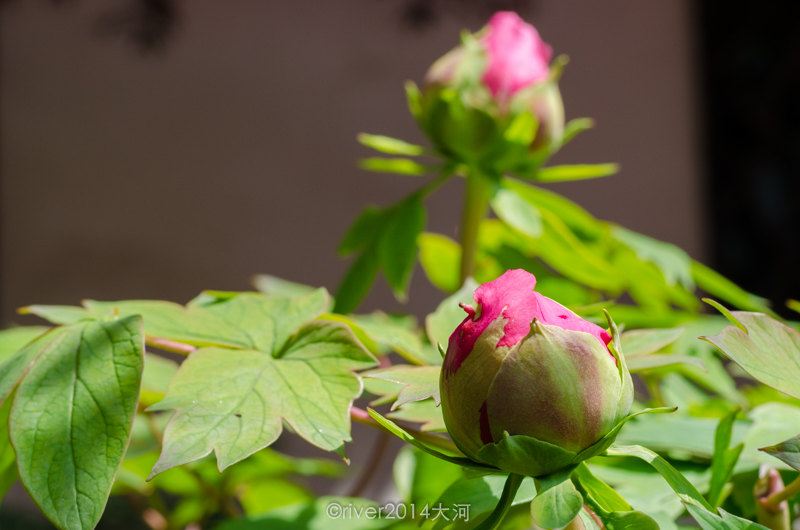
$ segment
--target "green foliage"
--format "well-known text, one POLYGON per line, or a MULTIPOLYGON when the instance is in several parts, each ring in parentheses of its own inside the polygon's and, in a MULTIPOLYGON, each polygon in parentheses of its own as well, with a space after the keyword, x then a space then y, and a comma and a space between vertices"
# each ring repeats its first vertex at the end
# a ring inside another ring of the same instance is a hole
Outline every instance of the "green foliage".
POLYGON ((543 483, 531 505, 532 520, 536 525, 545 529, 554 529, 563 528, 575 518, 583 506, 583 498, 571 481, 562 479, 561 483, 553 484, 543 483))
POLYGON ((795 470, 800 471, 800 435, 799 435, 772 446, 759 449, 777 458, 788 465, 795 470))
POLYGON ((108 322, 90 322, 75 324, 48 335, 48 340, 39 340, 35 348, 21 351, 18 357, 31 360, 14 395, 9 421, 9 437, 15 449, 20 479, 46 516, 61 529, 92 529, 101 517, 117 470, 125 452, 135 410, 143 366, 143 339, 140 317, 128 317, 108 322))

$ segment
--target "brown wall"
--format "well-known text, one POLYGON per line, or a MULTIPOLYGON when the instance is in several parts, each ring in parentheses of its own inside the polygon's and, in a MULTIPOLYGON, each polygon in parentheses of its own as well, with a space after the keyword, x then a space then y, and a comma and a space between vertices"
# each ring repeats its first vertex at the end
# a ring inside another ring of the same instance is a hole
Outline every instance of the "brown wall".
MULTIPOLYGON (((353 140, 358 131, 381 132, 415 140, 420 138, 404 106, 402 81, 421 78, 427 65, 455 42, 460 27, 477 21, 447 13, 436 28, 413 32, 398 21, 402 2, 365 0, 330 2, 216 2, 209 0, 181 2, 180 26, 162 54, 141 56, 126 42, 99 40, 90 28, 105 2, 83 0, 52 6, 50 2, 20 0, 6 4, 2 14, 2 241, 0 300, 5 322, 17 306, 28 303, 73 303, 84 297, 188 299, 203 288, 242 289, 253 273, 264 272, 334 288, 346 265, 333 254, 339 238, 362 204, 390 202, 419 182, 397 176, 365 174, 354 167, 361 150, 353 140)), ((560 156, 561 161, 619 161, 624 170, 612 179, 559 187, 601 216, 679 244, 702 258, 693 85, 689 2, 543 0, 530 15, 546 39, 572 59, 562 83, 568 117, 593 116, 599 125, 560 156)), ((451 186, 432 201, 431 226, 453 234, 460 200, 459 186, 451 186)), ((437 298, 420 273, 413 284, 411 310, 425 312, 437 298)), ((388 290, 381 287, 367 305, 388 304, 388 290)))

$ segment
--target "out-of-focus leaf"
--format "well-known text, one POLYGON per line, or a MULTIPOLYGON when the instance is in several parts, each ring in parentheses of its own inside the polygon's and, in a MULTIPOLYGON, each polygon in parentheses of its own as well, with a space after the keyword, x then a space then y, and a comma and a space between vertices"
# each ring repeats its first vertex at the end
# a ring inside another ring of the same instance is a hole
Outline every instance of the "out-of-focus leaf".
POLYGON ((17 327, 13 327, 0 331, 0 366, 7 359, 16 353, 29 343, 46 332, 49 328, 42 326, 21 326, 17 327))
POLYGON ((76 323, 82 320, 90 320, 94 317, 83 307, 60 305, 31 305, 18 309, 18 313, 25 315, 34 315, 54 324, 63 325, 67 325, 76 323))
POLYGON ((627 360, 634 356, 641 355, 653 354, 660 351, 676 341, 682 336, 685 330, 682 328, 674 328, 672 329, 639 329, 623 332, 621 336, 622 346, 623 351, 627 360))
POLYGON ((164 398, 170 382, 178 370, 178 364, 171 360, 148 352, 144 357, 144 365, 139 402, 142 407, 147 407, 154 404, 164 398))
POLYGON ((732 476, 734 468, 744 447, 741 443, 731 447, 731 441, 734 423, 738 412, 737 408, 721 419, 715 432, 714 445, 714 451, 711 468, 712 474, 707 499, 713 507, 719 507, 724 499, 724 488, 732 476))
POLYGON ((762 313, 740 312, 732 312, 729 318, 734 325, 727 327, 717 335, 702 338, 715 346, 757 380, 800 399, 800 333, 779 321, 762 313))
POLYGON ((434 312, 428 315, 425 320, 425 325, 428 338, 431 343, 437 347, 441 346, 446 351, 450 336, 456 328, 465 317, 465 313, 460 304, 470 304, 474 303, 473 294, 478 285, 473 279, 468 278, 457 292, 443 300, 434 312))
POLYGON ((361 373, 362 377, 380 379, 396 383, 401 386, 397 399, 390 409, 394 410, 407 403, 424 400, 432 397, 438 406, 440 400, 439 391, 439 376, 441 370, 439 366, 417 366, 398 365, 387 368, 377 369, 361 373))
POLYGON ((674 245, 657 240, 615 225, 612 231, 615 237, 634 250, 640 259, 654 263, 659 269, 670 284, 680 284, 690 290, 694 288, 694 282, 691 267, 691 259, 686 252, 674 245))
POLYGON ((364 315, 351 315, 350 317, 355 324, 375 342, 390 351, 394 351, 410 363, 422 365, 423 364, 437 365, 441 363, 441 357, 435 348, 423 342, 416 329, 416 322, 413 322, 413 326, 408 326, 406 320, 377 312, 364 315))
POLYGON ((702 362, 698 359, 691 356, 671 354, 647 354, 643 355, 638 355, 631 358, 626 357, 629 370, 634 373, 660 368, 682 365, 692 365, 700 369, 704 370, 705 368, 702 362))
POLYGON ((429 172, 430 168, 411 159, 407 158, 393 158, 372 157, 359 160, 359 167, 367 171, 415 176, 422 176, 429 172))
POLYGON ((394 465, 394 477, 403 500, 408 503, 414 503, 421 507, 427 504, 431 505, 453 484, 462 479, 463 473, 460 467, 439 459, 411 446, 405 446, 401 451, 394 465))
POLYGON ((270 478, 270 479, 258 481, 241 485, 238 497, 247 516, 252 517, 267 514, 281 507, 308 503, 313 499, 313 495, 305 488, 291 481, 283 479, 270 478))
POLYGON ((11 406, 11 400, 6 400, 0 407, 0 503, 2 503, 3 498, 9 489, 17 479, 17 472, 15 464, 16 459, 14 450, 10 443, 8 429, 8 419, 11 406))
MULTIPOLYGON (((469 505, 469 516, 470 522, 478 522, 482 516, 492 511, 499 502, 507 477, 503 475, 482 475, 480 476, 465 476, 451 484, 436 501, 437 506, 439 502, 444 506, 453 507, 459 505, 469 505)), ((515 506, 530 502, 537 495, 533 479, 525 477, 511 502, 511 506, 515 506)), ((447 527, 448 523, 441 518, 435 522, 434 529, 447 527)), ((470 527, 475 525, 468 525, 464 522, 460 522, 460 526, 470 527)))
POLYGON ((383 135, 360 133, 357 137, 358 142, 367 147, 382 153, 391 155, 414 156, 418 156, 424 154, 424 147, 395 138, 383 135))
POLYGON ((314 291, 314 287, 280 278, 275 276, 265 274, 261 274, 253 277, 253 286, 259 291, 269 296, 281 296, 290 298, 307 295, 314 291))
POLYGON ((797 434, 797 428, 800 423, 800 407, 778 402, 773 402, 758 406, 749 412, 748 417, 752 423, 743 439, 744 447, 735 471, 737 473, 756 470, 763 463, 780 469, 783 465, 772 456, 758 449, 774 444, 776 440, 786 440, 797 434))
POLYGON ((765 452, 777 458, 796 470, 800 472, 800 435, 798 435, 785 441, 775 445, 761 448, 760 450, 765 452))
POLYGON ((448 237, 438 234, 425 232, 421 234, 418 239, 420 250, 419 255, 420 263, 426 275, 431 283, 440 290, 449 293, 455 292, 459 287, 459 265, 461 257, 461 250, 460 245, 448 237))
POLYGON ((681 499, 685 505, 688 511, 703 530, 769 530, 768 528, 761 525, 733 515, 721 509, 719 511, 719 515, 714 511, 709 511, 709 509, 689 496, 682 495, 681 499))
POLYGON ((492 199, 491 204, 493 210, 498 217, 504 222, 515 229, 531 237, 539 237, 542 232, 542 222, 538 211, 535 206, 518 195, 512 189, 502 188, 497 191, 492 199))
POLYGON ((613 163, 604 163, 602 164, 587 164, 565 165, 559 165, 542 168, 536 173, 535 181, 546 183, 563 182, 592 179, 604 177, 612 175, 618 172, 619 166, 613 163))

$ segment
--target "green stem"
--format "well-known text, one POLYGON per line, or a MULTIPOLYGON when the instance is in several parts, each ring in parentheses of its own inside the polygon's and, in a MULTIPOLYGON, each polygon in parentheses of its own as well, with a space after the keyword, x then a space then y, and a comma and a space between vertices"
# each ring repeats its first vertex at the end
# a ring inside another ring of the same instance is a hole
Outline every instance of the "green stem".
POLYGON ((472 168, 467 175, 460 231, 461 249, 460 279, 462 283, 474 274, 478 237, 481 222, 486 216, 492 193, 492 181, 472 168))
POLYGON ((800 476, 782 489, 771 494, 765 499, 764 503, 768 508, 777 509, 782 502, 800 493, 800 476))
POLYGON ((494 510, 475 530, 493 530, 500 527, 502 521, 510 509, 514 498, 524 478, 522 475, 513 474, 509 474, 500 498, 494 510))

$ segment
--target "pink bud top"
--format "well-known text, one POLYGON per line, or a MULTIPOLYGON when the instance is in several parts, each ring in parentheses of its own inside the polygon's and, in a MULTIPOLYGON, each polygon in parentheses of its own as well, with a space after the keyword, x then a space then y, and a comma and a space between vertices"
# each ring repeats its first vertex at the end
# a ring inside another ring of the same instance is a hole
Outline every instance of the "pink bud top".
POLYGON ((511 347, 523 340, 530 332, 532 322, 536 320, 570 330, 586 332, 596 337, 606 347, 612 338, 606 330, 597 325, 583 319, 555 301, 535 292, 536 280, 534 275, 521 269, 507 271, 499 277, 478 287, 473 295, 478 306, 477 311, 469 306, 462 306, 468 315, 450 336, 447 354, 444 361, 445 370, 450 373, 455 372, 473 349, 475 343, 488 326, 499 317, 506 319, 503 334, 495 347, 511 347))
POLYGON ((488 58, 488 63, 483 75, 482 81, 496 98, 504 98, 512 96, 518 91, 528 86, 546 79, 549 74, 549 65, 552 54, 552 48, 542 40, 537 30, 513 12, 502 11, 494 14, 488 24, 487 33, 483 39, 488 58))

